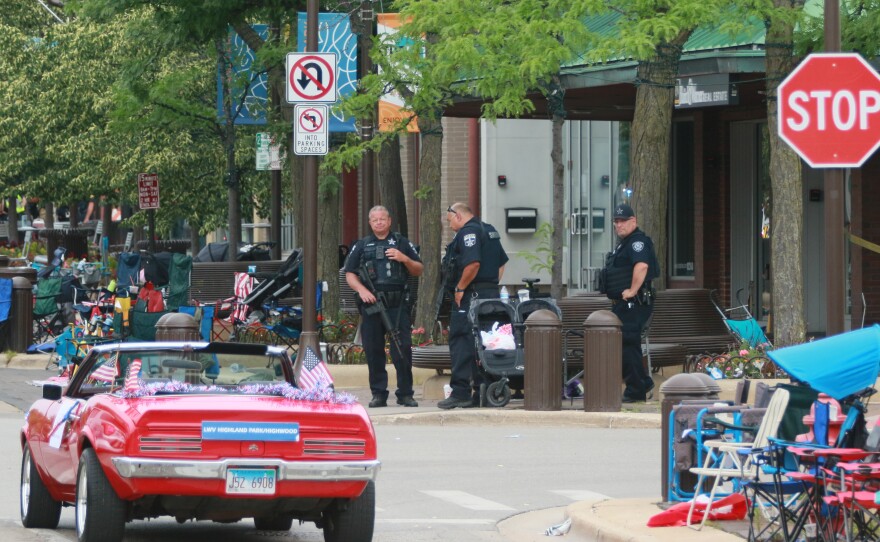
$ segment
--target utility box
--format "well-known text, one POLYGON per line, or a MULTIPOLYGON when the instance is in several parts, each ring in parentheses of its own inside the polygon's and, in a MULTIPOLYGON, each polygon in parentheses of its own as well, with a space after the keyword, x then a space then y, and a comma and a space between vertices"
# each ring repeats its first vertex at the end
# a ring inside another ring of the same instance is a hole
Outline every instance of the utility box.
POLYGON ((538 215, 537 208, 515 207, 517 208, 505 208, 506 217, 505 228, 507 233, 533 233, 537 231, 537 219, 538 215))

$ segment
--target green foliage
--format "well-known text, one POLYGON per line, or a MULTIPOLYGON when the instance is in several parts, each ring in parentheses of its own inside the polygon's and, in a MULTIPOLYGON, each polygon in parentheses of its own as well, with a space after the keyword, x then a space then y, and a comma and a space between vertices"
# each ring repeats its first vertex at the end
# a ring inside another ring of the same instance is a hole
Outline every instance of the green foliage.
POLYGON ((517 255, 523 257, 529 264, 530 269, 535 272, 539 272, 544 271, 550 274, 555 257, 552 248, 552 238, 554 229, 550 223, 542 222, 533 236, 538 240, 538 245, 534 252, 528 251, 522 251, 517 253, 517 255))

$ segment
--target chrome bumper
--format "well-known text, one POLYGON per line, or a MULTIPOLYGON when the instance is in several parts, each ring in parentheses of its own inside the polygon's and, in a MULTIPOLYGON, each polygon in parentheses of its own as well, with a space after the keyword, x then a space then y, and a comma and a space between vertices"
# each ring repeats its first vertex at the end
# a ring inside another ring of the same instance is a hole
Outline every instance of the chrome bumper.
POLYGON ((120 476, 124 478, 168 478, 191 479, 214 479, 225 480, 228 468, 277 468, 279 481, 366 481, 375 480, 382 463, 377 460, 353 461, 286 461, 274 459, 229 459, 213 461, 190 461, 120 457, 113 457, 112 462, 120 476))

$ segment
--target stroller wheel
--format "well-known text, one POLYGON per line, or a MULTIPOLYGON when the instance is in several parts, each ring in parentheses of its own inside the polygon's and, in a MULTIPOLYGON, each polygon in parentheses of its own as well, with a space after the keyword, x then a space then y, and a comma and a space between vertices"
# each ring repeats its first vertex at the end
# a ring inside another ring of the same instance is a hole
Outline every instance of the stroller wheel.
POLYGON ((489 384, 486 394, 486 400, 488 405, 494 407, 503 407, 510 401, 511 395, 511 391, 509 386, 506 381, 502 380, 489 384))

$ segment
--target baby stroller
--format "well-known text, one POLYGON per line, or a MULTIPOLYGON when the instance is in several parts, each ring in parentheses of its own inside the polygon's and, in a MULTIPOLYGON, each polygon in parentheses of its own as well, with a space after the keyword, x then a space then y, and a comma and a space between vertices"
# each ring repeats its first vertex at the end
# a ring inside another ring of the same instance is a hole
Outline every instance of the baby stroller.
POLYGON ((731 308, 723 308, 718 290, 710 290, 710 300, 720 315, 726 327, 738 345, 746 343, 753 348, 760 346, 769 349, 772 345, 758 322, 751 313, 747 303, 742 301, 741 296, 744 289, 742 288, 737 291, 736 297, 739 305, 731 308))
POLYGON ((257 315, 262 322, 268 314, 267 308, 273 308, 281 298, 288 294, 291 289, 296 286, 299 280, 299 270, 302 264, 303 255, 301 250, 294 250, 281 265, 277 272, 268 274, 248 273, 256 278, 263 279, 242 302, 254 312, 263 311, 257 315))
POLYGON ((469 319, 473 330, 480 370, 488 383, 480 386, 480 403, 495 407, 504 407, 511 399, 511 388, 522 389, 525 369, 524 344, 525 321, 534 311, 544 309, 549 310, 561 317, 561 313, 552 298, 539 298, 511 304, 498 299, 478 299, 473 301, 469 313, 469 319), (497 340, 499 335, 505 335, 509 333, 512 338, 505 340, 497 340))

